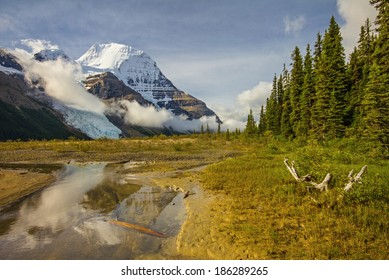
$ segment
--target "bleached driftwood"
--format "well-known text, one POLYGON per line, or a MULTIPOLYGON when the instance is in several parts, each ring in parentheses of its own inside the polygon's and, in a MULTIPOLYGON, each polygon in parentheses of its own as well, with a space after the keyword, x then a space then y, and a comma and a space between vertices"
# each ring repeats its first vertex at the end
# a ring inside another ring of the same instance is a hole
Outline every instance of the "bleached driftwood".
MULTIPOLYGON (((311 181, 312 177, 310 174, 301 177, 298 173, 294 166, 294 162, 293 160, 291 165, 289 165, 288 158, 284 158, 284 163, 291 174, 298 182, 307 182, 313 186, 312 187, 313 187, 320 190, 321 191, 326 190, 327 192, 328 188, 328 184, 332 177, 333 176, 329 173, 327 174, 321 183, 318 183, 311 181)), ((311 187, 311 186, 309 186, 307 187, 311 187)))
POLYGON ((367 165, 363 166, 358 174, 353 177, 353 171, 352 169, 348 175, 349 181, 345 186, 344 191, 346 191, 350 190, 355 182, 360 183, 361 185, 362 178, 361 178, 367 167, 367 165))

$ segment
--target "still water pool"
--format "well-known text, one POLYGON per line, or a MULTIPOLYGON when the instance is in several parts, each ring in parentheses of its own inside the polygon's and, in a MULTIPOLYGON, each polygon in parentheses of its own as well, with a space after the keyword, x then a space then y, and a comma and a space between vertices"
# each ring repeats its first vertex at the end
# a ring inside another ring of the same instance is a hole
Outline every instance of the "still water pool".
POLYGON ((70 164, 65 166, 55 183, 39 192, 34 194, 0 213, 0 259, 120 259, 169 258, 169 254, 174 254, 170 248, 178 234, 185 217, 185 207, 183 201, 183 194, 168 188, 163 188, 134 179, 134 175, 126 176, 118 173, 103 162, 93 164, 70 164), (159 237, 138 229, 125 228, 111 221, 121 221, 162 233, 164 237, 159 237))

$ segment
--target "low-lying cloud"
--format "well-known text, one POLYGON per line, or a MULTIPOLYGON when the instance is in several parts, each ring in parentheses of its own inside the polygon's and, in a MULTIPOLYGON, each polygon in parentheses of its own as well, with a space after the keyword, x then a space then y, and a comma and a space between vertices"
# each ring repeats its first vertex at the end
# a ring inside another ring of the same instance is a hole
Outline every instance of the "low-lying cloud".
MULTIPOLYGON (((101 114, 105 111, 106 107, 104 103, 96 97, 86 91, 82 85, 78 83, 75 77, 77 73, 81 73, 78 65, 62 59, 52 60, 40 62, 33 59, 32 55, 25 51, 18 48, 14 53, 19 59, 20 63, 23 65, 26 72, 26 79, 32 83, 38 81, 43 82, 44 87, 47 94, 54 99, 61 102, 67 106, 77 109, 101 114)), ((35 50, 39 49, 36 45, 35 50)))
POLYGON ((264 81, 260 81, 257 85, 250 89, 242 92, 236 97, 236 102, 234 107, 230 108, 223 106, 216 106, 215 110, 216 110, 219 116, 223 122, 222 129, 225 130, 227 129, 234 130, 237 128, 243 130, 245 127, 247 120, 247 115, 252 108, 255 119, 258 119, 261 106, 266 104, 266 100, 269 96, 272 88, 272 83, 264 81))
POLYGON ((165 109, 158 110, 152 106, 142 106, 135 101, 131 102, 127 100, 120 100, 116 104, 112 104, 108 110, 108 114, 114 114, 119 116, 123 119, 125 123, 132 125, 144 126, 149 127, 162 128, 166 122, 173 118, 173 114, 165 109))
POLYGON ((121 100, 111 105, 107 112, 108 114, 120 116, 126 124, 157 128, 168 128, 181 133, 197 131, 198 133, 203 125, 204 129, 208 126, 211 130, 216 130, 218 125, 215 116, 207 117, 205 116, 199 119, 188 119, 188 117, 184 115, 178 116, 164 108, 157 108, 153 106, 142 106, 138 103, 134 101, 131 102, 127 100, 121 100))

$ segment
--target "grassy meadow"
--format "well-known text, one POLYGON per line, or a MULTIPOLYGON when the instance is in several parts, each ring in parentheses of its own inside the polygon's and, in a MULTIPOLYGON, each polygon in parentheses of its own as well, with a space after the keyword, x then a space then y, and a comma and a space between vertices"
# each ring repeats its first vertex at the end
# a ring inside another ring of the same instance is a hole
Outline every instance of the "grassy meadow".
POLYGON ((207 189, 224 194, 230 198, 229 205, 225 205, 225 211, 232 215, 229 222, 220 221, 220 233, 229 235, 233 232, 233 242, 245 247, 248 257, 271 259, 389 259, 389 162, 377 147, 368 147, 355 140, 338 140, 326 145, 314 143, 287 143, 270 139, 262 139, 262 142, 252 142, 244 155, 209 166, 203 174, 203 182, 207 189), (329 190, 325 192, 305 188, 309 184, 296 182, 283 164, 284 156, 296 161, 296 170, 302 175, 312 174, 317 182, 321 182, 329 171, 333 176, 329 190), (352 168, 357 173, 365 163, 369 167, 362 177, 363 184, 355 184, 349 192, 345 193, 343 189, 348 180, 347 176, 352 168))
MULTIPOLYGON (((389 163, 387 151, 382 148, 353 139, 335 140, 329 143, 319 143, 306 141, 284 142, 270 136, 249 140, 237 135, 212 134, 210 135, 176 136, 170 137, 161 136, 144 139, 98 140, 89 141, 83 140, 52 141, 4 142, 0 143, 0 163, 4 165, 12 163, 65 163, 71 160, 82 162, 96 161, 123 162, 131 160, 152 163, 139 166, 137 172, 158 171, 188 170, 197 166, 208 165, 200 175, 201 187, 209 194, 218 197, 210 206, 214 236, 208 242, 219 242, 228 252, 228 246, 236 248, 236 254, 228 254, 227 258, 238 259, 389 259, 389 163), (300 175, 311 174, 316 182, 321 182, 328 172, 333 175, 328 191, 324 192, 306 188, 307 184, 295 181, 284 165, 284 157, 294 160, 300 175), (367 170, 362 177, 363 184, 355 184, 349 192, 344 192, 343 187, 348 181, 347 176, 352 168, 357 174, 363 165, 368 165, 367 170)), ((222 259, 227 257, 217 252, 212 252, 212 258, 222 259)))

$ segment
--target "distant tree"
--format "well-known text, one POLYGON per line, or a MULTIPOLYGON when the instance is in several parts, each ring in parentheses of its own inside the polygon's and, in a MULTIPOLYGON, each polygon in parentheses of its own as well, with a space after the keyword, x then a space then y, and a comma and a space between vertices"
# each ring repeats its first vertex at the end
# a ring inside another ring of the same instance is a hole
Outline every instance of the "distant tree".
POLYGON ((279 128, 277 132, 279 132, 276 134, 281 134, 281 126, 282 110, 283 102, 284 90, 283 79, 282 74, 280 74, 277 83, 277 125, 279 128))
POLYGON ((293 136, 292 126, 290 122, 290 116, 292 109, 291 103, 290 100, 290 83, 289 74, 284 64, 283 75, 282 73, 283 85, 283 100, 282 105, 281 122, 280 120, 281 126, 281 135, 288 139, 289 138, 293 136))
POLYGON ((250 109, 250 112, 248 116, 246 125, 245 132, 246 136, 251 137, 252 137, 257 133, 257 129, 253 114, 252 109, 250 109))
POLYGON ((228 128, 226 131, 226 141, 230 141, 230 131, 228 128))
POLYGON ((304 78, 303 63, 302 57, 299 48, 296 46, 292 54, 292 66, 290 80, 290 98, 291 106, 290 121, 292 128, 293 132, 297 137, 299 124, 301 120, 301 115, 300 117, 301 109, 301 104, 300 104, 303 87, 304 78))
POLYGON ((273 85, 270 96, 267 100, 266 105, 266 111, 265 115, 266 123, 266 130, 271 131, 275 134, 279 134, 280 133, 279 120, 279 110, 277 94, 277 76, 275 75, 273 79, 273 85))
POLYGON ((300 113, 301 119, 297 131, 298 131, 297 135, 307 137, 311 128, 311 109, 313 105, 314 96, 315 92, 315 85, 313 69, 313 60, 311 54, 310 46, 308 43, 306 50, 306 54, 304 58, 304 79, 302 88, 302 92, 300 100, 301 111, 300 113))
POLYGON ((264 109, 264 107, 262 104, 261 108, 259 121, 258 126, 258 133, 261 135, 263 135, 266 130, 266 121, 264 109))

